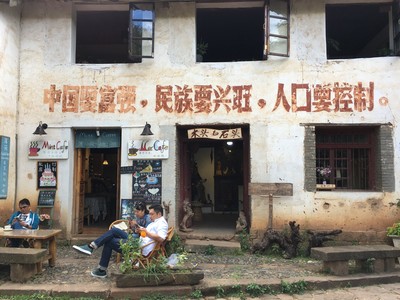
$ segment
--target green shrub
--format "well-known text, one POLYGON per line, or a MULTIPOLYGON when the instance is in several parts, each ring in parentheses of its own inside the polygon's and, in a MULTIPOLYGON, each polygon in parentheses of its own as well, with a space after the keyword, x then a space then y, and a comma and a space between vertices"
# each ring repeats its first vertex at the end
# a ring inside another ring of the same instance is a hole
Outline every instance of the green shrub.
POLYGON ((167 254, 168 256, 172 254, 173 253, 181 253, 185 252, 184 242, 183 242, 181 238, 178 234, 174 234, 171 240, 166 244, 166 248, 167 254))
POLYGON ((302 294, 307 288, 307 282, 306 282, 303 280, 302 280, 295 282, 292 283, 286 282, 282 280, 281 283, 281 292, 285 294, 302 294))
POLYGON ((224 298, 225 296, 225 289, 224 291, 223 287, 219 286, 216 288, 217 293, 216 296, 218 298, 224 298))
POLYGON ((208 244, 204 252, 205 255, 212 255, 216 254, 216 250, 215 246, 210 244, 209 246, 208 244))
POLYGON ((394 223, 392 226, 387 228, 387 235, 393 235, 400 236, 400 223, 394 223))
POLYGON ((190 296, 193 299, 199 299, 203 298, 203 296, 201 290, 196 289, 196 290, 193 291, 190 296))
POLYGON ((258 297, 265 294, 266 293, 266 289, 261 286, 257 284, 252 283, 247 286, 245 290, 247 294, 248 294, 252 297, 258 297))
POLYGON ((250 235, 245 231, 247 230, 242 230, 239 235, 239 239, 241 250, 247 252, 245 251, 249 251, 251 248, 250 235))

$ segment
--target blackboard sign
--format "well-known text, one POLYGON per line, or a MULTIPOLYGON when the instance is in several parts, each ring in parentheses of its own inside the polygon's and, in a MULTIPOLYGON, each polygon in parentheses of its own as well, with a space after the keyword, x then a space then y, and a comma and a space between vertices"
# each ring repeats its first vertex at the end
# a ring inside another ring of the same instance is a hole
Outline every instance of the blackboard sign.
POLYGON ((133 166, 122 166, 120 169, 120 173, 123 174, 132 174, 134 171, 133 166))
POLYGON ((120 130, 115 130, 93 129, 91 130, 77 130, 76 133, 75 148, 120 148, 120 130))
POLYGON ((54 206, 54 204, 56 192, 55 190, 48 190, 44 191, 40 191, 39 193, 38 206, 54 206))
POLYGON ((55 161, 49 162, 51 161, 45 162, 38 162, 37 165, 37 185, 38 189, 45 188, 53 188, 53 189, 57 187, 57 162, 55 161))
POLYGON ((142 201, 146 203, 146 205, 161 204, 162 177, 162 165, 161 160, 133 160, 133 169, 132 200, 137 201, 142 201))
POLYGON ((10 144, 10 138, 6 136, 0 136, 0 199, 2 199, 7 198, 8 190, 8 175, 9 166, 10 144))

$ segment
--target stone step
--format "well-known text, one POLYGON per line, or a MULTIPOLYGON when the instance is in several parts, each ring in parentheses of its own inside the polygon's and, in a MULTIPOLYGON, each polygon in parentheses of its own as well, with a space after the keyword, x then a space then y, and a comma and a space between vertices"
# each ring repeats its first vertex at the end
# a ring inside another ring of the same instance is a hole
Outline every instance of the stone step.
POLYGON ((240 243, 236 241, 232 241, 210 240, 203 240, 187 239, 185 242, 185 250, 188 252, 202 253, 206 252, 208 248, 209 248, 211 244, 217 252, 230 251, 236 251, 241 249, 240 247, 240 243))
POLYGON ((95 240, 100 235, 75 235, 74 237, 73 235, 69 241, 69 243, 72 245, 80 245, 87 244, 95 240))

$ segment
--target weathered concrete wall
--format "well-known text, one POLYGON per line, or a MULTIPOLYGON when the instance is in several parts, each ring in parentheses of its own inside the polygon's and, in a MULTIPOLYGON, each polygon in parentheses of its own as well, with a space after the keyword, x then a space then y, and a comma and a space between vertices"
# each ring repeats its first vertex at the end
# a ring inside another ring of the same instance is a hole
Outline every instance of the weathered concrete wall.
MULTIPOLYGON (((20 22, 20 8, 12 8, 2 2, 0 5, 0 135, 6 136, 10 138, 10 151, 8 171, 8 191, 6 199, 0 199, 0 225, 11 215, 15 208, 15 190, 16 180, 15 173, 17 161, 16 160, 16 146, 18 141, 16 127, 18 110, 17 112, 19 77, 19 56, 20 22)), ((4 176, 0 171, 0 177, 4 176)))
MULTIPOLYGON (((191 3, 171 3, 167 6, 157 5, 155 57, 138 64, 92 65, 77 65, 73 63, 74 11, 72 4, 48 1, 32 1, 24 3, 21 27, 21 83, 18 128, 20 139, 18 150, 18 182, 23 182, 24 189, 18 189, 18 196, 37 197, 35 172, 36 162, 27 158, 27 146, 34 137, 30 133, 41 120, 50 125, 46 139, 66 139, 70 141, 69 159, 59 161, 59 180, 56 213, 62 225, 69 231, 72 225, 73 140, 73 128, 122 127, 121 166, 128 165, 126 144, 128 140, 139 137, 141 130, 134 126, 150 122, 155 137, 171 141, 170 158, 163 163, 163 173, 167 174, 163 187, 163 198, 176 201, 180 183, 173 175, 177 173, 176 124, 250 124, 250 170, 252 182, 292 182, 294 188, 293 197, 278 197, 274 203, 274 227, 281 228, 291 220, 296 220, 303 228, 320 229, 340 228, 346 231, 364 231, 381 232, 399 216, 396 207, 389 205, 399 197, 398 193, 368 192, 304 192, 304 124, 368 124, 392 124, 395 144, 395 173, 399 173, 399 132, 397 126, 399 107, 397 82, 400 77, 400 61, 395 57, 326 61, 324 1, 315 0, 300 0, 292 2, 291 21, 291 54, 289 58, 271 58, 267 61, 216 63, 195 63, 195 5, 191 3), (373 81, 375 104, 373 111, 331 112, 296 111, 293 107, 287 111, 277 100, 278 84, 282 84, 287 98, 291 99, 291 84, 332 84, 336 83, 357 85, 360 81, 365 88, 373 81), (194 86, 200 84, 225 87, 251 85, 250 111, 226 110, 222 108, 212 113, 185 113, 156 111, 156 86, 194 86), (64 86, 116 86, 127 85, 136 87, 136 111, 132 113, 63 112, 61 103, 54 103, 54 111, 49 111, 49 104, 44 102, 43 94, 53 84, 62 92, 64 86), (382 106, 378 100, 384 96, 389 103, 382 106), (147 100, 147 106, 138 105, 143 100, 147 100)), ((251 200, 252 229, 256 231, 266 229, 268 201, 262 197, 253 196, 251 200)), ((121 175, 121 198, 127 197, 131 192, 132 177, 121 175)), ((171 217, 176 224, 176 207, 174 202, 171 217)), ((396 187, 400 183, 396 177, 396 187)))

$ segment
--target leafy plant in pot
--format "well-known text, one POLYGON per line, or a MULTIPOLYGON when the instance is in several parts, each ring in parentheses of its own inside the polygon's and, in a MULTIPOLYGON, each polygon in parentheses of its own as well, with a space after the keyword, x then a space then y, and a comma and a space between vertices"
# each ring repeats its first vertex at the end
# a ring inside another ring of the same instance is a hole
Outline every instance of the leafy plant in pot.
POLYGON ((202 42, 204 41, 199 41, 196 46, 196 61, 199 62, 203 61, 203 58, 204 56, 207 52, 208 47, 208 43, 202 42))
POLYGON ((400 222, 396 223, 395 223, 391 226, 387 228, 387 236, 391 238, 392 238, 394 246, 400 248, 400 222))

